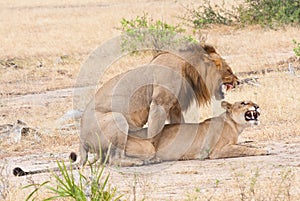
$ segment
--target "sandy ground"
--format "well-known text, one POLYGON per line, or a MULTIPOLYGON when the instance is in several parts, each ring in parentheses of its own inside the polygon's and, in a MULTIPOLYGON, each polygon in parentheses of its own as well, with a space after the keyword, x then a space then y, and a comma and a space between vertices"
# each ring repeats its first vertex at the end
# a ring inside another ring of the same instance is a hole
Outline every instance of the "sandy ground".
MULTIPOLYGON (((21 1, 0 2, 0 18, 1 30, 0 61, 13 61, 7 65, 0 64, 0 124, 13 123, 20 118, 41 133, 41 143, 30 136, 24 137, 21 142, 16 144, 3 140, 0 145, 0 200, 23 200, 33 189, 20 189, 25 185, 34 184, 53 179, 52 174, 43 174, 24 177, 13 177, 12 170, 16 165, 26 170, 35 170, 46 167, 56 167, 56 160, 66 160, 69 152, 78 150, 78 124, 72 125, 74 121, 66 122, 70 127, 63 128, 57 122, 66 112, 73 109, 74 93, 74 86, 82 65, 92 51, 104 42, 121 33, 116 28, 123 17, 130 18, 147 12, 156 19, 166 19, 170 24, 180 21, 176 16, 184 11, 182 7, 187 1, 104 1, 98 2, 77 0, 72 2, 51 0, 46 3, 28 0, 21 1)), ((122 200, 300 200, 300 141, 299 134, 300 84, 299 71, 294 75, 287 73, 288 65, 293 54, 292 38, 300 41, 299 27, 289 27, 277 30, 267 30, 256 26, 243 28, 217 26, 202 30, 207 36, 207 42, 214 45, 236 73, 273 68, 279 68, 286 71, 255 75, 243 75, 239 77, 259 77, 258 86, 245 85, 225 96, 228 101, 246 100, 250 99, 258 103, 262 110, 262 125, 245 130, 240 139, 240 143, 253 141, 247 144, 270 150, 271 155, 266 156, 213 160, 168 162, 148 166, 129 168, 118 168, 108 167, 105 172, 110 174, 109 184, 117 188, 117 192, 124 195, 122 200)), ((114 75, 148 62, 150 58, 147 54, 136 57, 126 57, 111 66, 103 80, 107 80, 114 75)), ((211 107, 197 111, 193 108, 186 116, 189 122, 197 122, 212 115, 211 107)), ((82 93, 92 94, 94 88, 89 88, 82 93)), ((37 196, 40 200, 46 196, 44 191, 37 196)), ((300 66, 299 62, 293 62, 293 66, 300 66)), ((235 1, 227 1, 231 4, 235 1)))
MULTIPOLYGON (((261 146, 270 150, 272 155, 256 157, 250 157, 226 159, 199 161, 189 161, 169 162, 141 167, 119 168, 108 167, 104 173, 110 173, 110 184, 118 189, 118 192, 124 195, 123 200, 211 200, 239 200, 244 196, 248 198, 255 198, 259 200, 267 199, 274 200, 295 200, 299 199, 300 189, 299 190, 300 178, 299 145, 300 139, 294 143, 274 142, 255 144, 257 146, 261 146)), ((8 157, 1 161, 5 166, 5 171, 1 173, 6 179, 7 184, 14 185, 21 187, 32 183, 36 183, 53 179, 52 174, 44 174, 22 177, 16 177, 12 176, 12 170, 16 165, 22 167, 25 171, 29 169, 34 170, 38 170, 45 167, 56 167, 56 159, 60 160, 68 157, 68 153, 62 154, 52 153, 29 154, 21 157, 8 157)))

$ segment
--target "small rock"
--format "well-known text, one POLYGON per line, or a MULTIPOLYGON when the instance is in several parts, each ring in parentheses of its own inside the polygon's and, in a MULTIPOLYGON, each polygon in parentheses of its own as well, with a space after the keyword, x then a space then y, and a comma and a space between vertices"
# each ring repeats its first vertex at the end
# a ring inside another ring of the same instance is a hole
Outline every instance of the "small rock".
POLYGON ((15 124, 8 124, 0 125, 0 139, 6 139, 13 143, 18 143, 21 141, 22 137, 33 135, 36 141, 40 142, 41 141, 40 134, 37 130, 28 126, 27 125, 24 121, 18 120, 17 121, 15 124))

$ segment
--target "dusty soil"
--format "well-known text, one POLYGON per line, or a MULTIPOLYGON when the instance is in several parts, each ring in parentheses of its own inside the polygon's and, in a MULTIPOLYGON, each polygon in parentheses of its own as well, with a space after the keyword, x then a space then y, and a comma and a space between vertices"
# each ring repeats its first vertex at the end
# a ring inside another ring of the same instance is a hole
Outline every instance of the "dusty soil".
MULTIPOLYGON (((280 200, 295 200, 299 199, 300 189, 299 190, 300 178, 300 164, 299 160, 300 154, 300 138, 293 143, 279 142, 271 142, 256 144, 254 145, 269 149, 272 154, 267 156, 253 157, 198 161, 186 161, 170 162, 140 167, 116 168, 107 166, 106 173, 110 172, 110 184, 118 189, 118 193, 124 194, 124 200, 208 200, 239 200, 244 196, 247 198, 265 199, 276 200, 278 195, 280 200)), ((39 183, 53 179, 51 174, 44 174, 22 177, 16 177, 12 176, 12 169, 18 166, 25 170, 37 170, 47 167, 56 167, 56 160, 67 159, 68 153, 40 153, 14 157, 7 157, 0 162, 5 165, 5 170, 1 173, 6 180, 7 184, 20 187, 32 183, 39 183)))

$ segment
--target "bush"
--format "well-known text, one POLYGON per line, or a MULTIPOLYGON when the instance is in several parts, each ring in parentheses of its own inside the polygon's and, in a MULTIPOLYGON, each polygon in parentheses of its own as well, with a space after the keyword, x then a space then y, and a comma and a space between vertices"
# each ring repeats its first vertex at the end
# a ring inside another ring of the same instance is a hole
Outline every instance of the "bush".
POLYGON ((123 35, 122 42, 122 47, 123 51, 135 52, 135 51, 148 49, 153 50, 157 52, 166 48, 171 48, 175 45, 179 44, 183 42, 191 43, 195 43, 198 41, 191 36, 184 36, 180 34, 186 33, 184 29, 179 25, 171 25, 161 20, 155 20, 148 16, 147 12, 143 16, 138 16, 134 19, 130 20, 123 18, 121 21, 121 30, 123 35))
POLYGON ((300 1, 290 0, 245 0, 245 3, 233 8, 229 10, 224 9, 217 6, 212 7, 209 0, 205 0, 203 5, 195 9, 187 8, 187 11, 183 18, 185 20, 189 23, 191 23, 193 27, 197 29, 202 28, 208 25, 213 24, 233 25, 244 26, 249 25, 258 24, 264 27, 276 28, 288 24, 300 24, 300 1))
POLYGON ((294 45, 295 43, 295 48, 293 50, 296 56, 299 57, 300 57, 300 42, 298 42, 295 40, 293 40, 294 45))
POLYGON ((187 11, 182 18, 184 20, 195 29, 200 29, 209 25, 214 24, 232 25, 234 17, 234 16, 230 11, 220 8, 216 5, 212 6, 209 0, 205 0, 203 4, 195 9, 193 8, 185 7, 186 11, 187 11))
POLYGON ((243 6, 241 5, 236 9, 238 16, 239 21, 242 25, 257 24, 268 27, 273 28, 287 24, 300 24, 300 2, 293 0, 246 0, 246 5, 243 6))

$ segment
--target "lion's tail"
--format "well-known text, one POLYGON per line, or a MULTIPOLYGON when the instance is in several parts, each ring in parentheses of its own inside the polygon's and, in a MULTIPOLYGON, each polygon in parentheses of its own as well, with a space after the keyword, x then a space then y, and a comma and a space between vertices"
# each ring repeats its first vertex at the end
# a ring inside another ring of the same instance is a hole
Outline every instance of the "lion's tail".
MULTIPOLYGON (((25 171, 21 168, 19 167, 17 167, 13 169, 13 175, 16 176, 23 176, 36 174, 43 173, 51 172, 60 171, 60 168, 56 167, 55 168, 51 168, 39 170, 29 171, 25 171)), ((75 162, 76 161, 77 157, 76 153, 72 152, 71 151, 69 158, 71 162, 75 162)), ((73 169, 79 169, 79 167, 78 166, 74 166, 73 169)))

